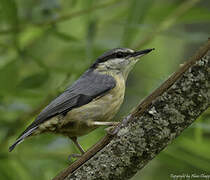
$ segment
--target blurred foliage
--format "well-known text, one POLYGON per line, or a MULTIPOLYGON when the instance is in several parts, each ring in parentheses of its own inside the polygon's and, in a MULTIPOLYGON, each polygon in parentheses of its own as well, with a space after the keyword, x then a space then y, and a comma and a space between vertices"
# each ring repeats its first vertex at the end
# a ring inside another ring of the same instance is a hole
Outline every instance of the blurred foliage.
MULTIPOLYGON (((16 148, 14 152, 8 154, 8 147, 33 119, 44 106, 85 71, 95 59, 105 51, 115 47, 126 47, 138 49, 156 47, 155 51, 142 59, 131 73, 128 79, 125 102, 116 119, 120 119, 135 107, 139 101, 150 93, 156 88, 189 57, 194 54, 195 50, 208 38, 210 26, 210 1, 194 0, 176 0, 172 1, 162 0, 85 0, 0 0, 0 124, 0 179, 5 180, 19 179, 23 180, 48 179, 52 178, 61 170, 69 164, 67 158, 70 153, 77 151, 70 141, 64 137, 46 134, 29 139, 16 148)), ((147 180, 160 179, 169 179, 171 174, 210 173, 210 112, 208 109, 194 125, 189 128, 146 167, 132 179, 143 179, 147 180)), ((78 140, 87 149, 96 142, 105 134, 102 127, 78 140)))

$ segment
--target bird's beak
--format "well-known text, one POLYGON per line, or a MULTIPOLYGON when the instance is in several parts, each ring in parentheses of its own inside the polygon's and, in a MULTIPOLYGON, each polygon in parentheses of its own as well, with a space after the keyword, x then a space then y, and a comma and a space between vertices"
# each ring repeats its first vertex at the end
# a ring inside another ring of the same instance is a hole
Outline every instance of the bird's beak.
POLYGON ((131 56, 135 58, 136 59, 142 56, 147 54, 153 50, 155 50, 155 48, 150 48, 152 49, 147 49, 139 51, 135 51, 131 56))

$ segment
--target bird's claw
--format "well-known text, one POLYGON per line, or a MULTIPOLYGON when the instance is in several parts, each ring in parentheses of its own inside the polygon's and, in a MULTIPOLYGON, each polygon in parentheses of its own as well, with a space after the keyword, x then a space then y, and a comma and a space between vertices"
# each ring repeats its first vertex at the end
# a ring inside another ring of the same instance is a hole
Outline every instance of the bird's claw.
POLYGON ((74 162, 73 161, 74 158, 79 158, 83 155, 79 154, 70 154, 68 157, 68 161, 70 162, 74 162))
POLYGON ((128 115, 127 117, 123 119, 123 121, 116 126, 112 126, 105 129, 105 130, 107 133, 108 134, 114 136, 112 135, 116 135, 123 126, 126 126, 131 116, 132 115, 128 115))
POLYGON ((105 128, 106 133, 110 135, 114 135, 113 132, 116 127, 117 126, 112 126, 105 128))

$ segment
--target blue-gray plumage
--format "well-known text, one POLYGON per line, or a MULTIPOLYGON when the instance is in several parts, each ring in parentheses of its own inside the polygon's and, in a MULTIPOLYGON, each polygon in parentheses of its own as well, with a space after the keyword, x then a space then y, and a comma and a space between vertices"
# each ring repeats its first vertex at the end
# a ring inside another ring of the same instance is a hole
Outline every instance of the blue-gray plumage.
POLYGON ((43 109, 32 124, 28 126, 24 132, 19 137, 16 141, 9 149, 11 152, 15 147, 15 146, 21 142, 27 137, 46 132, 51 132, 63 134, 70 137, 75 143, 82 153, 84 152, 76 140, 77 137, 85 134, 91 131, 97 127, 97 125, 104 125, 111 120, 118 110, 124 99, 125 83, 128 74, 139 57, 151 51, 153 49, 146 49, 148 50, 134 52, 133 50, 125 48, 117 48, 107 52, 97 59, 95 63, 75 82, 43 109))
POLYGON ((76 82, 60 95, 55 99, 43 110, 32 124, 31 128, 32 127, 42 123, 48 119, 56 115, 61 114, 65 115, 65 114, 73 108, 79 107, 88 103, 98 96, 99 96, 105 93, 111 89, 114 88, 116 83, 114 78, 113 77, 98 73, 93 71, 93 69, 90 69, 81 76, 76 82))

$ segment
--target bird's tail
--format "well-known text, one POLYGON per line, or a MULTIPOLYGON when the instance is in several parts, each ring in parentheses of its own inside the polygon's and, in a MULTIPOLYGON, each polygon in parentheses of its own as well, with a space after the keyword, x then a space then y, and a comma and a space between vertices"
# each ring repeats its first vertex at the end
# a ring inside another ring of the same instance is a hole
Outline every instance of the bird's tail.
POLYGON ((28 130, 26 129, 27 130, 23 132, 20 136, 14 143, 14 144, 9 147, 9 152, 11 152, 16 146, 17 145, 24 141, 24 139, 32 134, 34 130, 38 128, 38 126, 36 126, 28 130))

